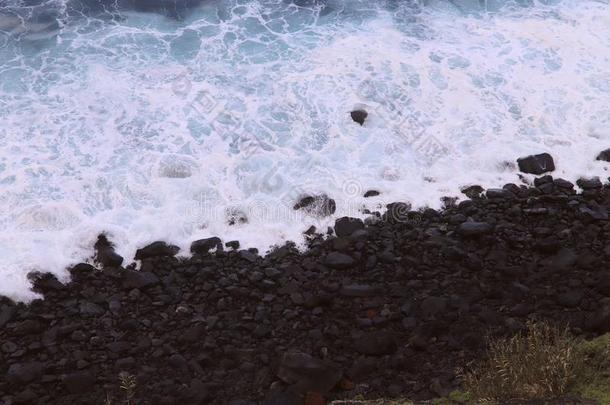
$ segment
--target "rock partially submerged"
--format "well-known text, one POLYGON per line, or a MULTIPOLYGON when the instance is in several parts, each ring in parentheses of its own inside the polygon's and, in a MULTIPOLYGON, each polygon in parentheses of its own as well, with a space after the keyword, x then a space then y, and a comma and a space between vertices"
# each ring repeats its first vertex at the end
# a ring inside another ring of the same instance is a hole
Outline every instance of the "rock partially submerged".
POLYGON ((362 126, 368 116, 368 114, 365 110, 361 109, 359 109, 351 112, 350 114, 353 121, 361 125, 362 126))
POLYGON ((596 158, 596 160, 604 161, 606 162, 610 162, 610 148, 609 148, 605 150, 599 153, 599 154, 596 158))
POLYGON ((96 253, 95 260, 100 263, 105 267, 119 267, 123 262, 123 257, 119 255, 115 252, 114 247, 109 241, 105 235, 101 234, 96 242, 94 246, 96 253))
POLYGON ((293 206, 294 210, 302 210, 311 215, 318 217, 324 217, 329 216, 335 213, 336 209, 336 204, 334 199, 330 198, 325 194, 321 194, 319 195, 307 195, 300 198, 298 202, 293 206))
POLYGON ((179 251, 179 248, 177 246, 168 244, 163 241, 156 241, 136 251, 135 260, 141 260, 156 257, 167 257, 176 255, 179 251))
POLYGON ((554 161, 551 155, 547 153, 541 153, 541 154, 526 156, 528 157, 519 158, 517 161, 520 171, 524 173, 528 173, 538 175, 548 172, 551 172, 555 170, 555 166, 554 161))

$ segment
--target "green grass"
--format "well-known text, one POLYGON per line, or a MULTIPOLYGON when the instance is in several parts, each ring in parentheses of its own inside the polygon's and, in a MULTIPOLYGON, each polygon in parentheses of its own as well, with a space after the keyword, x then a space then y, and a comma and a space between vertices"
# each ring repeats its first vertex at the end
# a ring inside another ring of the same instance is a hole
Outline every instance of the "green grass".
POLYGON ((577 349, 582 352, 585 358, 583 367, 574 385, 572 390, 583 398, 595 400, 604 405, 610 405, 610 332, 593 340, 581 342, 577 349))

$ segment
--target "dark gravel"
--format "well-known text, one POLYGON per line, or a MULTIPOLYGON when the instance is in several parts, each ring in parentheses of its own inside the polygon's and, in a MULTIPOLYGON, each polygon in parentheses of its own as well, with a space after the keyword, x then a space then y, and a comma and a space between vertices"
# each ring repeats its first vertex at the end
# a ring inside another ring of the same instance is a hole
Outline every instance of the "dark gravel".
MULTIPOLYGON (((575 334, 590 337, 610 331, 610 187, 596 179, 584 179, 578 183, 585 190, 578 195, 570 182, 544 175, 531 187, 512 185, 490 190, 467 189, 472 198, 440 210, 412 211, 406 203, 391 204, 387 213, 374 213, 364 222, 346 219, 337 220, 337 235, 324 240, 320 235, 309 235, 309 250, 299 254, 289 243, 260 258, 255 250, 239 250, 239 243, 212 238, 193 242, 191 259, 176 259, 177 247, 159 241, 137 251, 142 262, 140 271, 119 267, 129 262, 115 254, 111 242, 104 239, 96 245, 103 271, 83 263, 72 268, 73 281, 65 286, 48 274, 32 274, 36 289, 46 297, 27 306, 0 299, 0 404, 103 404, 108 395, 120 404, 127 394, 119 388, 119 373, 126 372, 136 377, 134 404, 299 404, 352 396, 358 393, 370 398, 397 396, 423 400, 444 395, 458 386, 454 369, 484 355, 484 335, 508 335, 519 331, 530 318, 568 323, 575 334)), ((539 158, 527 161, 537 168, 539 158)))

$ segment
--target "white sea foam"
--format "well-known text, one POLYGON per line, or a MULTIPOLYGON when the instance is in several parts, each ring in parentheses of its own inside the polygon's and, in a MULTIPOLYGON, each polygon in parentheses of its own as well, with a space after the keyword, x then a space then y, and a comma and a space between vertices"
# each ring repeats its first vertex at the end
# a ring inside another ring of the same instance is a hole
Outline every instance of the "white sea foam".
POLYGON ((34 270, 51 271, 66 279, 66 266, 90 257, 97 233, 106 232, 129 261, 137 248, 160 238, 177 244, 186 252, 191 240, 214 235, 263 250, 288 239, 301 242, 301 232, 313 223, 322 229, 333 221, 302 216, 291 209, 296 199, 304 193, 326 193, 337 200, 337 215, 360 216, 363 205, 373 208, 391 201, 410 201, 415 206, 439 206, 442 195, 458 195, 460 186, 477 183, 488 187, 518 181, 516 169, 504 163, 533 152, 549 151, 556 159, 556 175, 572 180, 582 175, 608 176, 608 166, 594 160, 595 154, 610 146, 610 2, 585 0, 547 1, 524 6, 495 1, 431 1, 420 7, 411 2, 327 1, 328 7, 296 7, 282 0, 223 2, 206 2, 180 22, 157 14, 126 12, 113 20, 75 15, 62 19, 56 30, 18 28, 13 17, 0 20, 0 92, 0 293, 22 301, 33 298, 25 273, 34 270), (348 113, 354 108, 366 108, 370 115, 363 128, 353 122, 348 113), (249 223, 227 226, 227 215, 245 212, 249 223), (364 199, 362 195, 369 187, 382 191, 379 197, 364 199))

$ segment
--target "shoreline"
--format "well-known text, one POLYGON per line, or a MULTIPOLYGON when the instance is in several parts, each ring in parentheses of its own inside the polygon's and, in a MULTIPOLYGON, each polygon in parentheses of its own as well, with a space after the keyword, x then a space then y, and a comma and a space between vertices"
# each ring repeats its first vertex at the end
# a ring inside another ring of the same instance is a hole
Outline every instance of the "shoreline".
POLYGON ((50 403, 98 404, 110 395, 117 403, 122 393, 118 379, 123 371, 135 378, 134 399, 138 404, 209 403, 254 404, 302 404, 308 394, 329 400, 362 397, 369 399, 400 397, 420 401, 443 397, 460 387, 455 370, 484 355, 484 336, 506 336, 519 332, 531 318, 570 325, 571 333, 588 339, 610 331, 610 184, 597 179, 579 179, 578 186, 584 190, 577 193, 572 183, 546 175, 537 178, 532 186, 509 184, 497 189, 465 189, 471 199, 455 204, 448 200, 444 209, 412 211, 406 203, 389 204, 385 213, 372 214, 367 222, 347 217, 336 220, 333 235, 308 234, 307 250, 300 252, 289 242, 261 257, 254 249, 240 250, 236 242, 210 238, 192 243, 192 257, 178 259, 175 247, 160 241, 139 249, 140 271, 121 267, 123 261, 104 237, 95 244, 102 271, 84 262, 71 268, 72 282, 63 285, 51 274, 33 275, 35 290, 45 296, 26 305, 0 297, 0 373, 0 403, 50 403))

